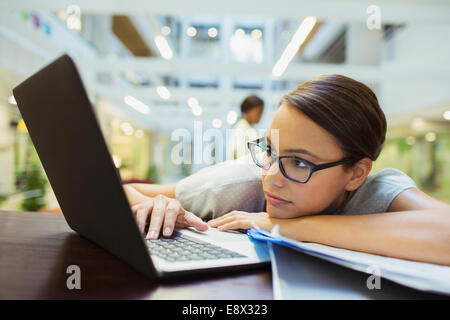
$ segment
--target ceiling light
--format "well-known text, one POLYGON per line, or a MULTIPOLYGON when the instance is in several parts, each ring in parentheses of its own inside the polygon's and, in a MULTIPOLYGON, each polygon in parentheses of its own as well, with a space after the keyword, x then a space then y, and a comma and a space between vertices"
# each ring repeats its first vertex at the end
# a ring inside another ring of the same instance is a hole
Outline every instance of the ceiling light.
POLYGON ((213 127, 218 128, 220 128, 222 125, 222 121, 219 119, 217 118, 213 120, 212 123, 213 127))
POLYGON ((447 111, 443 113, 443 118, 446 120, 450 120, 450 111, 447 111))
POLYGON ((238 114, 236 113, 238 112, 233 111, 229 111, 227 115, 227 122, 232 125, 233 124, 237 121, 238 114))
POLYGON ((122 163, 121 159, 117 155, 113 155, 112 157, 116 168, 120 168, 120 167, 122 163))
POLYGON ((280 77, 284 72, 290 62, 295 55, 298 51, 300 47, 306 39, 311 31, 315 25, 317 20, 315 17, 309 16, 304 19, 297 30, 289 43, 279 59, 273 68, 272 73, 274 77, 280 77))
POLYGON ((11 95, 8 100, 9 103, 12 104, 17 104, 17 103, 14 96, 12 95, 11 95))
POLYGON ((262 31, 258 29, 254 29, 253 31, 252 29, 251 36, 252 38, 257 39, 255 40, 261 39, 262 35, 262 31))
POLYGON ((161 56, 165 59, 170 59, 173 57, 173 53, 165 37, 159 35, 154 38, 154 42, 155 41, 157 47, 160 52, 161 56))
POLYGON ((150 110, 150 108, 145 104, 139 100, 132 96, 128 95, 129 96, 124 97, 124 102, 139 112, 143 113, 144 114, 148 114, 150 110))
POLYGON ((165 36, 169 35, 171 32, 171 28, 168 26, 163 26, 161 29, 161 34, 165 36))
POLYGON ((136 129, 135 136, 140 139, 144 137, 144 131, 140 129, 138 129, 137 131, 136 129))
POLYGON ((197 107, 195 106, 199 106, 199 101, 194 97, 190 97, 188 100, 188 105, 192 108, 197 107))
POLYGON ((202 114, 202 110, 201 106, 198 105, 192 108, 193 115, 194 114, 196 116, 200 116, 202 114))
POLYGON ((191 26, 192 27, 188 27, 186 31, 187 35, 190 37, 195 37, 197 33, 197 29, 196 28, 191 26))
POLYGON ((124 133, 128 136, 131 136, 134 132, 134 130, 130 123, 126 122, 124 122, 121 124, 121 128, 124 133))
POLYGON ((408 136, 406 139, 406 143, 411 146, 412 145, 414 145, 416 140, 414 136, 408 136))
POLYGON ((432 142, 436 140, 436 134, 433 132, 428 132, 425 136, 425 140, 429 142, 432 142))
POLYGON ((167 100, 171 97, 170 92, 165 86, 158 86, 156 90, 159 95, 162 99, 167 100))
POLYGON ((235 30, 235 36, 240 37, 245 35, 245 31, 241 28, 239 28, 235 30))
POLYGON ((427 125, 424 119, 422 118, 416 118, 411 122, 411 126, 413 130, 420 131, 425 129, 427 125))
POLYGON ((218 30, 214 27, 212 27, 208 29, 208 36, 212 38, 215 38, 218 34, 218 30))

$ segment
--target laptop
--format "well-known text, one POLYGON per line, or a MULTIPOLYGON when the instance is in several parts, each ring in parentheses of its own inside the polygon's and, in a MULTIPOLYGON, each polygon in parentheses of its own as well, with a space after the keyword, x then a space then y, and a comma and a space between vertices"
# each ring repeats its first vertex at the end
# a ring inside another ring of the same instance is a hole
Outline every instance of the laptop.
POLYGON ((148 277, 153 278, 169 278, 192 274, 259 267, 270 263, 270 257, 265 243, 251 239, 244 233, 234 231, 223 232, 211 227, 205 232, 198 232, 193 228, 177 229, 172 237, 168 238, 161 237, 156 240, 146 240, 139 230, 133 213, 122 187, 120 176, 109 152, 93 109, 73 60, 68 55, 64 55, 31 76, 12 90, 31 138, 63 213, 64 217, 71 229, 123 260, 148 277))

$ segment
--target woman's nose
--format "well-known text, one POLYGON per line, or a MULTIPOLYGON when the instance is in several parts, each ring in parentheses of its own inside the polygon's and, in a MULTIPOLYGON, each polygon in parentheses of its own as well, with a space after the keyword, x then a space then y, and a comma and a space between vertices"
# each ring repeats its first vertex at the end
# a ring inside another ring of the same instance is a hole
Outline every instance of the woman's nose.
POLYGON ((278 162, 273 162, 271 166, 268 170, 263 170, 264 179, 265 183, 267 183, 271 186, 275 188, 280 188, 284 186, 285 184, 285 179, 281 171, 280 170, 278 162))

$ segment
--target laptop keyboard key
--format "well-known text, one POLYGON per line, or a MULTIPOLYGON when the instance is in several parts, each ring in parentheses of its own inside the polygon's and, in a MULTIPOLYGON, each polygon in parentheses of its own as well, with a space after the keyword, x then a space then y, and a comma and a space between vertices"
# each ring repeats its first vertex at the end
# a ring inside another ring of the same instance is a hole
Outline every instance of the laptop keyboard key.
POLYGON ((182 261, 191 261, 230 258, 246 257, 238 253, 207 242, 204 242, 200 240, 188 238, 181 235, 177 234, 170 238, 166 238, 162 237, 156 240, 147 240, 147 245, 150 251, 150 254, 155 255, 169 262, 182 261))

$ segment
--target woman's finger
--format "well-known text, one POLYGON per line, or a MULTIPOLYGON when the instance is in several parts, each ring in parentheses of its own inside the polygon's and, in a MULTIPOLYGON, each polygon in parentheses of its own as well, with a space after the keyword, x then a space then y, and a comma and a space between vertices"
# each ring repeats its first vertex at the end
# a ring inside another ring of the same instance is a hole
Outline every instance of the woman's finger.
POLYGON ((182 209, 184 212, 183 217, 185 221, 186 224, 195 228, 200 231, 205 231, 209 229, 208 224, 204 222, 201 218, 190 212, 186 211, 183 209, 182 209))
POLYGON ((246 220, 242 219, 240 220, 236 220, 225 224, 218 227, 218 230, 223 231, 225 231, 237 229, 249 229, 251 228, 250 223, 251 220, 246 220))
POLYGON ((217 226, 225 223, 230 221, 230 219, 242 218, 243 217, 247 215, 247 213, 242 211, 236 211, 236 210, 222 216, 212 220, 208 221, 208 224, 213 227, 217 227, 217 226))
POLYGON ((163 235, 166 236, 170 236, 172 233, 178 216, 181 212, 181 206, 177 200, 173 199, 169 200, 166 207, 164 220, 163 235))
POLYGON ((158 238, 160 231, 164 218, 166 207, 166 199, 163 195, 159 195, 154 198, 154 200, 153 209, 151 215, 150 226, 147 234, 146 239, 152 239, 154 240, 158 238))
POLYGON ((140 232, 143 233, 145 228, 146 222, 149 214, 153 207, 153 200, 149 200, 139 205, 135 206, 133 212, 136 216, 136 219, 140 232))
POLYGON ((228 216, 226 217, 224 216, 219 219, 212 220, 208 221, 208 225, 212 227, 218 227, 227 223, 229 223, 239 218, 235 215, 231 215, 233 216, 228 216))

